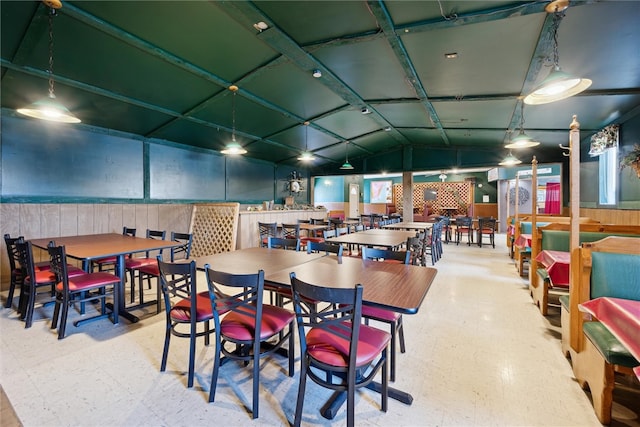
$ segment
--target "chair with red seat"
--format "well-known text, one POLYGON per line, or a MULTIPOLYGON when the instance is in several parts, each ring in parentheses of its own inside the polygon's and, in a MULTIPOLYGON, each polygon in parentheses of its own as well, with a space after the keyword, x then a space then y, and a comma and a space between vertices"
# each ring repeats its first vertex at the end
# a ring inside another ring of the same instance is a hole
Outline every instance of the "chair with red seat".
MULTIPOLYGON (((5 234, 4 237, 9 261, 10 277, 10 284, 6 302, 5 303, 5 308, 9 308, 12 306, 14 294, 16 289, 21 290, 23 282, 22 270, 20 264, 20 258, 16 247, 16 243, 24 240, 23 235, 13 239, 9 234, 5 234)), ((20 307, 20 299, 18 299, 18 307, 20 307)))
MULTIPOLYGON (((401 314, 390 310, 369 306, 363 306, 362 311, 362 316, 365 321, 373 320, 388 324, 390 326, 391 340, 391 353, 390 357, 391 363, 390 381, 395 381, 396 361, 396 335, 399 339, 400 349, 401 353, 405 353, 405 344, 403 326, 403 318, 401 314)), ((380 260, 386 262, 405 264, 409 264, 411 253, 408 251, 395 251, 362 247, 362 259, 380 260)))
POLYGON ((489 241, 493 248, 495 248, 495 236, 496 222, 497 222, 495 218, 479 218, 478 221, 477 238, 477 242, 480 247, 482 247, 484 237, 489 237, 489 241))
POLYGON ((387 356, 388 346, 391 338, 389 333, 366 325, 361 324, 363 287, 355 284, 353 288, 334 288, 315 285, 300 281, 292 271, 290 275, 294 302, 294 307, 301 351, 301 367, 294 425, 301 425, 307 377, 311 378, 315 383, 335 391, 347 392, 347 426, 351 427, 355 425, 355 390, 370 385, 380 371, 382 377, 381 392, 381 410, 386 412, 388 400, 388 365, 387 356), (305 309, 304 301, 308 299, 327 303, 329 309, 318 312, 310 312, 305 309))
MULTIPOLYGON (((125 259, 125 265, 126 271, 128 271, 130 275, 130 301, 133 303, 135 299, 135 282, 136 274, 141 267, 151 265, 156 263, 156 255, 162 255, 163 251, 161 249, 156 251, 146 251, 146 252, 144 257, 130 257, 125 259)), ((147 229, 146 234, 146 239, 165 240, 166 236, 166 231, 162 230, 153 230, 147 229)), ((140 286, 139 293, 139 298, 143 300, 143 290, 140 286)))
MULTIPOLYGON (((307 242, 314 242, 319 243, 324 241, 324 238, 322 236, 322 230, 317 230, 313 231, 307 231, 306 235, 302 235, 299 237, 301 241, 301 248, 304 250, 307 246, 307 242)), ((314 222, 311 220, 306 220, 298 219, 298 224, 309 223, 307 224, 311 224, 314 222)))
POLYGON ((195 351, 197 338, 204 337, 205 345, 209 345, 210 336, 213 331, 210 327, 210 322, 213 318, 213 314, 208 291, 197 292, 196 266, 195 261, 172 263, 162 261, 159 254, 157 260, 159 271, 159 279, 164 301, 166 316, 165 337, 160 371, 164 372, 166 368, 171 335, 182 338, 190 338, 189 349, 188 388, 192 387, 194 379, 195 351), (201 331, 199 325, 204 325, 201 331))
MULTIPOLYGON (((185 233, 171 232, 171 241, 180 242, 179 246, 172 247, 170 251, 170 261, 174 262, 180 259, 189 259, 193 240, 193 234, 189 233, 185 233)), ((158 278, 160 274, 157 262, 156 263, 142 266, 138 269, 139 289, 143 289, 143 284, 144 280, 147 280, 149 289, 151 286, 151 278, 158 278)), ((158 314, 161 310, 161 304, 162 296, 161 287, 158 283, 157 288, 157 297, 156 301, 158 314)), ((144 305, 144 295, 141 291, 140 296, 140 305, 144 305)))
POLYGON ((58 339, 64 339, 66 332, 66 326, 69 308, 73 304, 96 300, 100 300, 101 308, 99 315, 74 322, 74 327, 82 323, 110 316, 106 308, 106 299, 110 294, 113 300, 112 311, 113 323, 118 323, 119 289, 121 281, 119 277, 113 274, 105 272, 85 273, 74 276, 70 274, 64 246, 56 246, 53 241, 48 244, 48 252, 50 257, 51 271, 55 276, 56 304, 54 310, 51 329, 58 328, 58 339), (59 315, 60 321, 58 326, 59 315))
POLYGON ((460 243, 462 236, 467 235, 467 243, 469 247, 473 240, 473 219, 470 217, 457 217, 456 220, 455 237, 456 235, 456 246, 460 243))
POLYGON ((294 314, 290 311, 278 306, 263 304, 264 282, 264 270, 251 274, 231 274, 214 270, 207 264, 205 270, 215 325, 216 352, 209 396, 209 402, 213 402, 215 397, 219 368, 222 363, 221 354, 227 360, 236 360, 246 363, 253 362, 253 383, 252 416, 255 420, 259 415, 259 387, 260 359, 277 351, 284 343, 288 343, 288 375, 293 377, 294 367, 294 314), (220 316, 226 312, 225 317, 220 316))
POLYGON ((278 237, 278 232, 277 223, 273 222, 274 223, 266 223, 258 222, 259 234, 259 247, 268 247, 268 237, 278 237))
MULTIPOLYGON (((99 271, 105 271, 110 270, 115 272, 115 266, 117 261, 117 257, 113 256, 112 257, 108 257, 97 259, 92 262, 92 269, 97 266, 99 271)), ((125 226, 123 228, 122 235, 127 236, 136 237, 136 228, 129 228, 125 226)))
POLYGON ((267 247, 271 248, 300 251, 300 243, 301 245, 300 239, 286 238, 272 237, 268 237, 267 242, 267 247))

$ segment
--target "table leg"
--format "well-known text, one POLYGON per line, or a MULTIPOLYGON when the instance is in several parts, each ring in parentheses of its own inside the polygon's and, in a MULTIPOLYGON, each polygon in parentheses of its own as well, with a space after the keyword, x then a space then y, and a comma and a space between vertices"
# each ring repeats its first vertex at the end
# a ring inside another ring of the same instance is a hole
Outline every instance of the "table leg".
MULTIPOLYGON (((347 391, 339 391, 334 393, 331 397, 322 407, 320 411, 322 416, 327 419, 333 419, 341 407, 345 402, 347 398, 347 391)), ((388 397, 398 401, 407 405, 411 405, 413 401, 412 395, 406 392, 390 387, 388 387, 388 397)), ((372 382, 366 386, 366 388, 380 393, 382 389, 381 385, 376 382, 372 382)))
MULTIPOLYGON (((120 254, 117 258, 116 267, 116 271, 120 281, 118 292, 120 293, 118 300, 119 306, 119 315, 133 323, 137 323, 139 320, 139 318, 126 310, 125 303, 125 282, 126 278, 125 263, 125 256, 120 254)), ((113 309, 113 305, 111 303, 107 303, 107 308, 113 309)), ((118 319, 114 319, 114 323, 118 323, 118 319)))

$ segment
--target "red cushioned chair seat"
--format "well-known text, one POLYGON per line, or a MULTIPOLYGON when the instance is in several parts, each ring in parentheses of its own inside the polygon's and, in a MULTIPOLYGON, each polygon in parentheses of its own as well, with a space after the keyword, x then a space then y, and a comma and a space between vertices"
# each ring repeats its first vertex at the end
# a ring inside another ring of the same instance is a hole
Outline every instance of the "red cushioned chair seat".
POLYGON ((159 276, 159 268, 157 264, 156 262, 156 264, 152 264, 143 266, 138 269, 140 273, 155 276, 159 276))
POLYGON ((309 242, 322 243, 325 241, 324 238, 318 237, 300 237, 301 243, 304 242, 309 242))
POLYGON ((157 263, 157 259, 153 258, 129 258, 125 260, 125 265, 127 269, 135 268, 139 268, 143 266, 151 265, 152 264, 157 263))
MULTIPOLYGON (((234 340, 252 340, 255 329, 255 317, 243 314, 237 311, 230 313, 222 319, 220 329, 222 334, 234 340)), ((269 305, 263 305, 261 332, 260 340, 266 339, 276 334, 281 331, 294 319, 295 315, 290 311, 280 307, 269 305)))
POLYGON ((42 271, 51 270, 49 261, 41 261, 43 262, 36 263, 34 266, 36 271, 42 271))
MULTIPOLYGON (((120 281, 120 278, 111 273, 99 272, 94 273, 87 273, 73 277, 69 276, 69 291, 74 292, 103 286, 120 281)), ((61 282, 56 285, 56 289, 59 293, 63 291, 62 284, 61 282)))
MULTIPOLYGON (((208 291, 204 291, 196 294, 196 321, 202 321, 213 318, 211 302, 208 291)), ((183 299, 176 303, 171 310, 171 319, 182 322, 190 322, 190 313, 191 305, 189 299, 183 299)))
MULTIPOLYGON (((307 335, 307 346, 309 355, 320 362, 334 366, 341 367, 347 367, 350 342, 347 338, 340 337, 320 328, 311 328, 307 335)), ((390 342, 391 337, 389 333, 366 325, 361 325, 359 339, 356 361, 356 366, 363 366, 372 362, 390 342)))
MULTIPOLYGON (((52 282, 56 280, 56 275, 51 271, 36 271, 35 276, 36 283, 39 284, 52 282)), ((27 277, 26 280, 30 282, 30 277, 27 277)))
POLYGON ((401 314, 393 311, 369 306, 362 306, 362 316, 370 319, 377 320, 381 320, 387 322, 394 322, 398 320, 401 316, 401 314))

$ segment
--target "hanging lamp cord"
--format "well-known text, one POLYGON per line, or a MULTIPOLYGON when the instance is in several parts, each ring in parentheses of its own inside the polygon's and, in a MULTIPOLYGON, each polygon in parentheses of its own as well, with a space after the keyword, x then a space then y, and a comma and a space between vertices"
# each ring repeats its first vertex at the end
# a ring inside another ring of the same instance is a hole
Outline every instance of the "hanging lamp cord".
POLYGON ((56 10, 54 8, 50 8, 48 19, 49 33, 48 32, 49 40, 49 60, 48 65, 49 87, 49 98, 55 98, 54 88, 53 67, 53 49, 54 45, 53 36, 53 18, 56 14, 56 10))
POLYGON ((559 68, 559 61, 558 40, 558 31, 561 20, 564 18, 564 12, 559 12, 554 12, 553 31, 553 62, 554 68, 559 68))
POLYGON ((232 141, 235 142, 236 142, 235 133, 235 107, 236 91, 233 92, 232 103, 232 141))

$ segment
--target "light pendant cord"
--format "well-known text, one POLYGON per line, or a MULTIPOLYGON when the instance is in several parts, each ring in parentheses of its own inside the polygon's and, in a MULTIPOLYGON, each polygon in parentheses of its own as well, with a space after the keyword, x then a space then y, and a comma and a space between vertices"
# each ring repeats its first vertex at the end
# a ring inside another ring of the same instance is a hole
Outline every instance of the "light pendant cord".
POLYGON ((53 69, 53 50, 54 46, 53 33, 53 17, 56 13, 56 9, 50 7, 50 11, 48 19, 49 29, 49 61, 48 65, 49 87, 49 98, 55 98, 54 86, 53 69))

